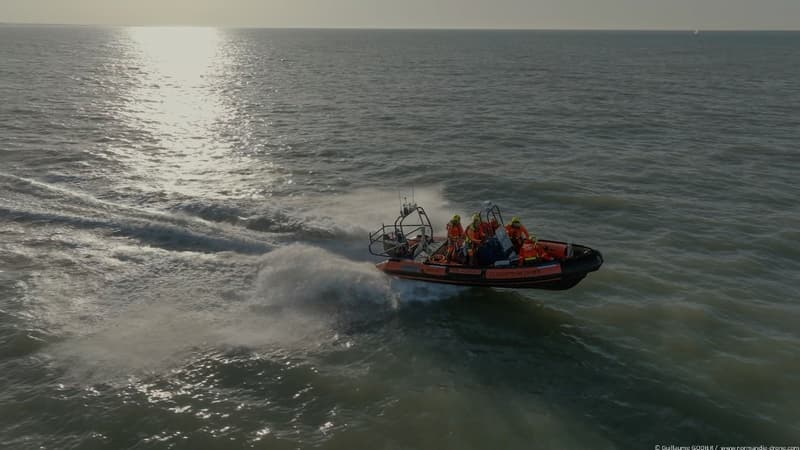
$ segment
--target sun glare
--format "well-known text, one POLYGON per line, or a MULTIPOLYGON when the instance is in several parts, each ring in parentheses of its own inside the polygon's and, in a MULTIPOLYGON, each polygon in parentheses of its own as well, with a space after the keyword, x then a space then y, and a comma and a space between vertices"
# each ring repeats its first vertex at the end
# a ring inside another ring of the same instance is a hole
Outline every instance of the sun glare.
POLYGON ((152 70, 157 71, 158 75, 169 81, 193 85, 201 84, 204 77, 214 72, 219 52, 220 38, 218 30, 214 28, 190 27, 134 27, 128 29, 129 34, 140 50, 142 58, 152 70))
POLYGON ((223 159, 229 155, 228 143, 218 137, 219 124, 226 122, 229 110, 219 92, 226 64, 223 41, 218 30, 214 28, 180 27, 135 27, 126 29, 132 42, 132 51, 138 64, 137 71, 139 75, 136 88, 131 97, 128 112, 133 125, 148 133, 148 147, 140 149, 139 164, 157 189, 195 193, 205 187, 196 180, 219 177, 223 159), (150 167, 148 161, 160 160, 158 168, 150 167))

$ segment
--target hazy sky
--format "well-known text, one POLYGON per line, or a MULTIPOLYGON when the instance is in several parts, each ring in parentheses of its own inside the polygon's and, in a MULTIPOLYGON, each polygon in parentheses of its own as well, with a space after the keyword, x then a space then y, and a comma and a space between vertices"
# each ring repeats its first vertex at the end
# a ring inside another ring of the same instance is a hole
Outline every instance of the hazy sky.
POLYGON ((51 23, 92 23, 138 25, 207 25, 230 26, 308 27, 475 28, 565 28, 574 29, 597 28, 628 29, 800 29, 800 0, 0 0, 0 22, 51 23))

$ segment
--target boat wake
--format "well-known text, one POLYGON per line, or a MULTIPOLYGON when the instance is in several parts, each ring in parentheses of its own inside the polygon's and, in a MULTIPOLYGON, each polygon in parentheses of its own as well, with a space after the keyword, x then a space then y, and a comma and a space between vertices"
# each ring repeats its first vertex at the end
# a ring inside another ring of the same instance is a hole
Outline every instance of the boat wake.
POLYGON ((136 206, 131 206, 103 200, 92 196, 38 181, 0 173, 0 189, 4 194, 0 201, 0 220, 5 219, 27 226, 30 231, 38 229, 44 234, 50 234, 57 229, 61 232, 68 232, 72 230, 93 230, 106 236, 128 238, 141 244, 177 251, 215 252, 226 251, 254 254, 263 253, 273 248, 274 242, 269 235, 234 228, 225 224, 213 223, 190 215, 169 213, 136 206))
MULTIPOLYGON (((172 369, 191 361, 209 351, 242 348, 249 352, 266 353, 277 351, 305 354, 338 345, 341 336, 367 324, 388 320, 395 311, 407 303, 447 298, 459 292, 459 288, 428 286, 391 279, 375 269, 371 263, 355 262, 317 247, 300 243, 280 248, 254 259, 234 262, 209 255, 200 264, 208 271, 222 271, 232 263, 244 271, 246 263, 256 271, 237 275, 235 271, 227 271, 223 277, 205 281, 191 275, 192 257, 182 263, 188 266, 162 279, 142 280, 136 289, 145 299, 125 298, 126 306, 119 311, 110 311, 83 324, 81 331, 73 327, 71 335, 43 349, 60 367, 69 367, 72 374, 80 379, 105 380, 172 369), (243 287, 243 280, 248 280, 250 287, 243 287), (233 291, 223 286, 234 286, 233 291)), ((50 313, 52 319, 70 317, 50 313)), ((111 297, 127 294, 111 291, 111 297)), ((128 285, 123 292, 131 292, 128 285)))
MULTIPOLYGON (((285 201, 256 211, 245 205, 215 208, 207 200, 183 203, 189 207, 153 209, 116 203, 39 181, 0 173, 0 216, 5 240, 0 269, 15 289, 5 313, 17 324, 15 333, 23 337, 36 330, 36 344, 18 350, 23 354, 40 354, 82 379, 100 380, 164 370, 185 364, 204 352, 243 347, 247 352, 294 351, 302 353, 337 344, 337 337, 356 327, 389 318, 406 303, 445 299, 459 293, 459 288, 393 280, 362 259, 365 230, 375 217, 385 217, 396 209, 396 193, 361 191, 334 197, 285 201), (265 233, 251 226, 254 217, 289 225, 265 233), (5 266, 2 261, 25 261, 24 265, 5 266)), ((437 190, 418 190, 417 194, 439 205, 445 204, 437 190)))

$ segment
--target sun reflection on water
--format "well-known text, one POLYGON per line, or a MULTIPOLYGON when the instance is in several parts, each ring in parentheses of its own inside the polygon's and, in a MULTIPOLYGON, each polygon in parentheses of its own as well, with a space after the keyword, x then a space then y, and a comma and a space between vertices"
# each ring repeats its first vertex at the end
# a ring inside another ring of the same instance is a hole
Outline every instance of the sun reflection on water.
POLYGON ((144 136, 137 144, 137 153, 133 158, 138 174, 148 184, 139 188, 215 197, 220 195, 211 188, 225 185, 225 173, 246 171, 247 162, 232 156, 230 140, 222 138, 220 130, 230 130, 233 115, 230 106, 220 94, 231 58, 225 47, 225 40, 218 29, 212 28, 180 27, 135 27, 126 29, 132 43, 132 55, 138 65, 139 80, 128 102, 127 118, 144 136))

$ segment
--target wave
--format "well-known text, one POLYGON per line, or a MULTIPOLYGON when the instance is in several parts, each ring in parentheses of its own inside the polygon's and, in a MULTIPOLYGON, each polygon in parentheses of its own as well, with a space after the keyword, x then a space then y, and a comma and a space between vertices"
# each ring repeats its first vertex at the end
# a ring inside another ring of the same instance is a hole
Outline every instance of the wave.
POLYGON ((294 244, 277 249, 264 256, 256 283, 256 291, 254 298, 259 306, 265 306, 269 308, 318 308, 325 311, 345 309, 350 306, 380 306, 395 310, 398 299, 391 286, 390 279, 369 263, 355 262, 328 252, 320 248, 302 244, 294 244))
POLYGON ((100 200, 90 195, 73 191, 38 181, 0 173, 0 187, 6 194, 0 201, 0 217, 11 221, 37 226, 67 227, 77 229, 96 229, 109 235, 134 239, 144 244, 166 249, 180 251, 214 252, 229 251, 253 254, 261 254, 273 248, 273 242, 266 239, 263 234, 253 233, 248 235, 233 227, 225 227, 191 216, 162 212, 100 200))

